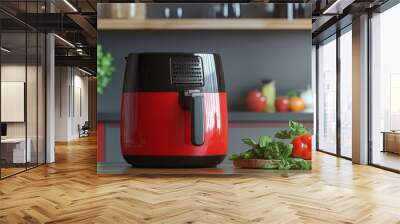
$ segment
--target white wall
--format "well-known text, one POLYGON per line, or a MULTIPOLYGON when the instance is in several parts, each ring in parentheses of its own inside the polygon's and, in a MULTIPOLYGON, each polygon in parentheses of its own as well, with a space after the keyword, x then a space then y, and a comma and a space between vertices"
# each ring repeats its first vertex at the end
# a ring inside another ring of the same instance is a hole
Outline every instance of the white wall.
MULTIPOLYGON (((23 65, 13 64, 10 64, 6 65, 2 65, 1 68, 1 81, 14 81, 25 82, 26 69, 25 64, 23 65)), ((7 123, 7 136, 10 137, 25 137, 25 123, 23 122, 10 122, 12 123, 7 123)), ((32 69, 32 67, 27 67, 28 71, 32 69)), ((6 110, 6 108, 1 108, 1 110, 6 110)))
MULTIPOLYGON (((11 64, 7 65, 2 65, 1 68, 1 80, 4 81, 18 81, 25 82, 26 69, 25 65, 11 64)), ((12 123, 7 123, 7 137, 25 137, 25 126, 26 126, 25 122, 10 122, 12 123)), ((5 110, 8 108, 1 108, 1 110, 5 110)), ((28 66, 28 70, 32 69, 28 66)))
MULTIPOLYGON (((26 82, 25 77, 27 71, 29 75, 30 74, 36 74, 36 67, 32 66, 28 66, 15 64, 7 64, 1 66, 1 80, 6 82, 11 81, 26 82)), ((25 137, 25 130, 26 122, 7 122, 7 137, 25 137)), ((36 131, 36 113, 28 113, 27 116, 29 124, 28 123, 28 128, 35 126, 34 128, 36 131), (34 121, 35 124, 30 123, 34 121)), ((29 88, 27 94, 28 97, 27 102, 29 104, 35 100, 36 100, 36 95, 36 89, 29 88)), ((36 85, 36 81, 29 80, 29 85, 36 85)), ((34 105, 30 105, 36 107, 36 101, 35 101, 34 105)), ((1 108, 1 110, 7 110, 7 108, 1 108)), ((28 129, 28 137, 31 132, 28 129)))
POLYGON ((74 102, 71 102, 71 106, 74 105, 74 106, 75 107, 71 108, 72 114, 70 134, 73 138, 78 138, 79 136, 78 129, 78 125, 83 125, 85 121, 88 121, 88 78, 84 76, 81 76, 84 74, 80 72, 81 71, 75 69, 74 72, 74 80, 73 84, 74 88, 73 95, 71 99, 74 99, 74 102), (78 71, 78 76, 77 74, 78 71))
MULTIPOLYGON (((28 65, 26 68, 25 64, 5 64, 1 66, 1 82, 24 82, 26 85, 26 106, 24 105, 19 109, 21 114, 26 112, 26 119, 21 122, 7 122, 7 137, 12 138, 24 138, 25 134, 29 140, 32 153, 32 161, 35 162, 37 157, 40 163, 44 162, 45 141, 44 136, 45 132, 44 127, 45 123, 44 116, 44 94, 45 90, 43 88, 44 84, 43 80, 44 76, 41 65, 39 67, 28 65)), ((9 113, 13 113, 10 107, 2 107, 1 110, 9 113)), ((24 94, 24 90, 20 90, 20 94, 24 94)), ((2 97, 8 97, 3 95, 2 95, 2 97)))
POLYGON ((56 67, 56 76, 55 107, 55 123, 56 127, 55 138, 56 141, 70 141, 79 137, 78 129, 78 125, 83 125, 88 119, 88 78, 81 72, 78 69, 70 67, 56 67))
POLYGON ((68 124, 69 110, 68 112, 69 105, 68 101, 69 99, 68 93, 70 91, 68 90, 70 82, 69 72, 69 68, 65 67, 56 67, 55 70, 55 141, 67 141, 68 139, 69 126, 68 124))

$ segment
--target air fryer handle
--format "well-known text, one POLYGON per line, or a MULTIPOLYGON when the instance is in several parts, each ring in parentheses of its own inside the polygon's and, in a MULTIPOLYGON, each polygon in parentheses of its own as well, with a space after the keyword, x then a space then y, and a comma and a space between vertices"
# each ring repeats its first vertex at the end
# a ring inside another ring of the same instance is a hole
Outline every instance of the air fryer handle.
POLYGON ((200 92, 199 94, 192 94, 191 97, 191 143, 196 146, 200 146, 204 144, 204 115, 203 100, 203 96, 200 92))

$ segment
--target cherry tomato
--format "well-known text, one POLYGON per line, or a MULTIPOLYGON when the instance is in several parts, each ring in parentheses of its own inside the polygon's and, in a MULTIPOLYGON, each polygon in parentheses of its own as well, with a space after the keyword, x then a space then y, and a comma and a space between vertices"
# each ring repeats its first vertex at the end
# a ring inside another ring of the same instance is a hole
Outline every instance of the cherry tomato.
POLYGON ((312 135, 308 134, 304 134, 306 135, 301 135, 296 137, 292 140, 293 148, 292 155, 293 157, 302 158, 306 160, 311 160, 312 158, 312 135))

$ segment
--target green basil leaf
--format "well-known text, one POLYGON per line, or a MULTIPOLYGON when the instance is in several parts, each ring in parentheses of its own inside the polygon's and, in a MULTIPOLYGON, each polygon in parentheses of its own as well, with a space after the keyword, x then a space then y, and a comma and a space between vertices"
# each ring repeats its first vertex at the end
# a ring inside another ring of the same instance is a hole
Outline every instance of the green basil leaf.
POLYGON ((231 154, 229 157, 229 160, 235 160, 240 159, 239 155, 235 154, 231 154))
POLYGON ((310 170, 311 168, 311 164, 305 160, 304 160, 300 158, 289 158, 288 160, 292 165, 291 164, 291 169, 302 170, 310 170))
POLYGON ((291 165, 289 161, 285 159, 282 159, 278 164, 278 169, 281 170, 289 170, 291 167, 291 165))
POLYGON ((262 136, 259 138, 259 142, 258 145, 262 148, 266 147, 267 145, 268 144, 272 142, 272 138, 269 136, 262 136))
POLYGON ((244 154, 244 159, 253 159, 255 156, 255 154, 253 150, 249 150, 248 152, 247 150, 244 154))
POLYGON ((253 139, 249 138, 246 138, 242 139, 242 142, 254 148, 257 147, 257 144, 253 139))
POLYGON ((292 153, 293 147, 293 145, 291 144, 284 144, 284 147, 282 149, 282 157, 285 158, 289 158, 292 153))
POLYGON ((290 122, 289 120, 289 127, 291 130, 295 130, 298 125, 297 122, 295 122, 291 120, 290 122))
POLYGON ((289 125, 292 138, 293 137, 304 134, 309 133, 309 131, 303 126, 304 125, 298 122, 290 121, 289 120, 289 125))
POLYGON ((264 149, 266 148, 257 147, 254 149, 255 157, 261 159, 265 158, 264 157, 264 154, 266 150, 264 149))
POLYGON ((291 137, 290 133, 288 132, 290 131, 284 130, 281 131, 276 133, 275 136, 276 138, 281 139, 290 139, 291 137))
POLYGON ((267 163, 264 165, 264 169, 277 169, 278 168, 278 164, 276 163, 267 163))
POLYGON ((289 121, 289 130, 283 130, 275 134, 275 137, 281 139, 291 139, 299 135, 301 135, 309 133, 309 130, 302 125, 301 123, 293 121, 289 121))
POLYGON ((273 152, 272 156, 273 154, 273 159, 281 159, 280 155, 280 151, 279 144, 276 142, 274 142, 273 147, 273 152))

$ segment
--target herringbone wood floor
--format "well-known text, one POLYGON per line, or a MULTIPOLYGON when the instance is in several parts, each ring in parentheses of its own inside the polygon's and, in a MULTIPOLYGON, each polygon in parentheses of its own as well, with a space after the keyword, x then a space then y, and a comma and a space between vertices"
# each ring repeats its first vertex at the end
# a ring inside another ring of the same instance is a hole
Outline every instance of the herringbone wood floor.
POLYGON ((235 177, 227 178, 185 177, 143 178, 124 176, 96 176, 96 145, 95 138, 91 137, 80 141, 57 145, 57 163, 40 167, 22 174, 0 181, 0 223, 158 223, 302 223, 400 223, 400 175, 366 166, 353 165, 348 161, 320 153, 316 153, 311 174, 292 174, 286 177, 279 174, 269 174, 264 177, 235 177))

